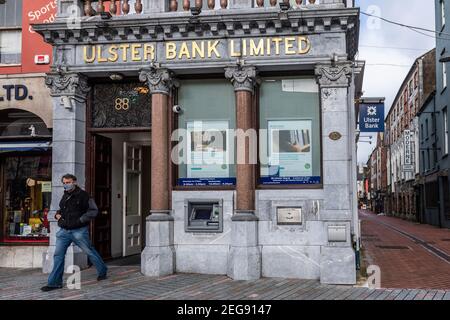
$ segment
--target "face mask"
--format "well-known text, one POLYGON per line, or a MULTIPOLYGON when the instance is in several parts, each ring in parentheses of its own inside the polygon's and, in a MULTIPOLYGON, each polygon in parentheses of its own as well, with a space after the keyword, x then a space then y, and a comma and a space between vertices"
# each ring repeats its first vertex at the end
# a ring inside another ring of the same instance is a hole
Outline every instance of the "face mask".
POLYGON ((64 184, 64 186, 63 186, 65 191, 70 191, 74 189, 75 187, 75 185, 73 184, 64 184))

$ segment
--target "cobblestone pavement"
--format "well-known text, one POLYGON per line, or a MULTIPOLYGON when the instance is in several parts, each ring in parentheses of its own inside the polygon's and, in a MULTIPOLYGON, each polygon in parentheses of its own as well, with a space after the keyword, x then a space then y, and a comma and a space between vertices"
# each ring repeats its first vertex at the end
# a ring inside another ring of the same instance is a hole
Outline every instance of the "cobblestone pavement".
POLYGON ((69 300, 75 299, 92 300, 240 300, 414 300, 450 300, 450 291, 434 290, 383 289, 375 290, 359 287, 322 285, 316 280, 301 280, 266 278, 255 281, 234 281, 225 276, 202 275, 196 274, 176 274, 159 278, 146 277, 141 274, 138 266, 110 266, 109 278, 101 282, 97 282, 94 268, 83 270, 81 278, 82 282, 80 290, 70 290, 66 288, 47 293, 40 292, 40 287, 45 285, 47 276, 41 273, 40 269, 0 269, 0 300, 56 299, 69 300))
POLYGON ((395 217, 379 216, 369 211, 361 210, 359 215, 361 220, 362 238, 362 244, 366 265, 378 265, 381 270, 381 286, 391 288, 430 289, 450 289, 450 230, 406 221, 395 217))

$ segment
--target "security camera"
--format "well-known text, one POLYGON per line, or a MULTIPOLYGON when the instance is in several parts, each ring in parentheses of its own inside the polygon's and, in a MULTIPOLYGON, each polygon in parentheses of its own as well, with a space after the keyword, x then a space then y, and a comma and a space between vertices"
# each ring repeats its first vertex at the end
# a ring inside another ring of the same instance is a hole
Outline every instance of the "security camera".
POLYGON ((182 111, 182 110, 181 106, 178 105, 174 105, 173 108, 173 112, 176 113, 181 113, 182 111))

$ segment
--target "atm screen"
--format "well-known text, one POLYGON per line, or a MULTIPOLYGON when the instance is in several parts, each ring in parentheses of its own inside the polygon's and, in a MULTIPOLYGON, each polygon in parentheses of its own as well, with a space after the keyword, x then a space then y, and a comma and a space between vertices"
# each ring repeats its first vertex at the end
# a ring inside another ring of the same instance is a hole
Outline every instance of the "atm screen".
POLYGON ((211 208, 195 208, 194 211, 193 219, 198 220, 210 220, 211 218, 211 212, 212 212, 211 208))

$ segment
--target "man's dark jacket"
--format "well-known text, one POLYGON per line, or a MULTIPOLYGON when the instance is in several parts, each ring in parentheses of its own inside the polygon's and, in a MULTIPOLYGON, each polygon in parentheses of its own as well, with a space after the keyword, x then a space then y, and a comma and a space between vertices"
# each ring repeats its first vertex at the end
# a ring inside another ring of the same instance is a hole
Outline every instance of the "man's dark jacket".
POLYGON ((88 193, 77 186, 72 192, 65 191, 63 196, 59 204, 61 217, 58 221, 58 226, 65 229, 70 230, 80 228, 89 225, 89 222, 96 217, 98 213, 98 209, 94 201, 90 197, 88 193))

